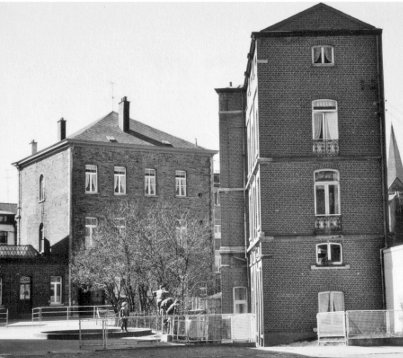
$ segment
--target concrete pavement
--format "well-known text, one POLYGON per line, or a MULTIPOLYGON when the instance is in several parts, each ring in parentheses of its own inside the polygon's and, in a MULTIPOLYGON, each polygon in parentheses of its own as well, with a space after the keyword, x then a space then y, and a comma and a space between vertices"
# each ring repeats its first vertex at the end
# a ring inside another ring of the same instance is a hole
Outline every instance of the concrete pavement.
POLYGON ((155 342, 162 337, 156 335, 144 337, 132 337, 111 341, 113 348, 119 349, 103 351, 101 341, 84 341, 84 346, 80 349, 78 341, 70 340, 48 340, 42 332, 55 330, 78 329, 78 321, 51 321, 49 322, 21 322, 11 324, 7 327, 0 327, 0 358, 7 357, 27 357, 31 356, 68 357, 78 356, 83 357, 125 357, 138 356, 157 357, 195 357, 199 358, 210 357, 236 357, 240 356, 251 357, 295 357, 299 356, 312 357, 345 358, 362 358, 366 357, 377 358, 383 357, 392 358, 403 358, 403 346, 361 347, 336 345, 318 346, 316 341, 312 342, 302 342, 274 347, 254 348, 238 347, 229 345, 215 346, 208 345, 192 347, 161 342, 155 342))

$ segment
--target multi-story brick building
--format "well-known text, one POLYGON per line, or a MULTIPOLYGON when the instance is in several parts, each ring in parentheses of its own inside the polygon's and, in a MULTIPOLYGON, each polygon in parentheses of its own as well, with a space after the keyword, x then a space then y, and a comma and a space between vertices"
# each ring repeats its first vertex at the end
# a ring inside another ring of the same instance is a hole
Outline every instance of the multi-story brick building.
POLYGON ((223 312, 243 312, 247 310, 256 313, 257 343, 265 345, 307 338, 314 334, 317 313, 323 311, 384 308, 380 249, 384 248, 387 232, 387 200, 385 164, 382 47, 382 30, 354 18, 324 4, 319 4, 259 32, 253 32, 243 87, 216 88, 219 98, 221 206, 222 227, 221 238, 223 312))
MULTIPOLYGON (((91 237, 100 217, 104 216, 106 208, 123 200, 134 202, 144 209, 159 202, 180 202, 182 207, 196 211, 212 222, 212 197, 213 175, 212 156, 216 153, 153 128, 129 117, 129 103, 125 96, 120 103, 119 113, 113 112, 78 132, 66 137, 66 123, 62 118, 59 122, 59 142, 38 152, 34 141, 32 155, 14 163, 19 172, 19 184, 18 245, 30 245, 45 256, 59 257, 67 263, 72 251, 81 246, 86 240, 91 242, 91 237)), ((99 303, 102 297, 77 296, 72 288, 67 269, 64 275, 48 272, 46 276, 50 280, 57 280, 61 289, 52 304, 99 303)), ((34 277, 30 282, 35 287, 34 277)))

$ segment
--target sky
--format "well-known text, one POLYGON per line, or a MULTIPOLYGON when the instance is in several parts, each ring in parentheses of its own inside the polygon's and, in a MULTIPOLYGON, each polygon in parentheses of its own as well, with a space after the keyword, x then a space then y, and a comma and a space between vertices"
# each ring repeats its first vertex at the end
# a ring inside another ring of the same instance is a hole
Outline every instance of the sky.
MULTIPOLYGON (((57 142, 57 121, 63 117, 67 122, 67 136, 118 108, 119 101, 125 95, 131 103, 131 117, 149 125, 207 148, 218 150, 218 97, 214 89, 228 86, 231 81, 235 87, 243 84, 252 31, 258 31, 316 4, 318 2, 265 2, 149 2, 102 3, 56 2, 22 3, 0 2, 0 129, 2 136, 0 147, 0 202, 18 202, 18 184, 17 169, 10 164, 30 155, 30 141, 37 140, 39 150, 57 142)), ((383 47, 387 129, 393 124, 399 145, 403 145, 403 107, 399 107, 403 99, 403 20, 403 2, 355 2, 335 1, 327 4, 361 20, 383 29, 383 47)))

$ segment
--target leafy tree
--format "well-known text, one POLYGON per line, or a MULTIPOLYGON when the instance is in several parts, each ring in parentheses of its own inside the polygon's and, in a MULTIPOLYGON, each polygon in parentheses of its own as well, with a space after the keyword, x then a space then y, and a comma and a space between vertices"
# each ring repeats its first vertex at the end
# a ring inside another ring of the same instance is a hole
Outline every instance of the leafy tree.
POLYGON ((156 204, 145 210, 131 203, 123 202, 119 204, 112 204, 105 208, 105 214, 99 220, 97 229, 91 244, 76 250, 72 262, 72 279, 79 287, 103 289, 108 302, 117 310, 123 298, 129 301, 132 310, 148 312, 154 309, 154 299, 151 291, 157 288, 159 284, 164 283, 172 294, 184 301, 195 285, 212 280, 213 250, 209 217, 201 217, 194 212, 175 203, 163 204, 156 204))

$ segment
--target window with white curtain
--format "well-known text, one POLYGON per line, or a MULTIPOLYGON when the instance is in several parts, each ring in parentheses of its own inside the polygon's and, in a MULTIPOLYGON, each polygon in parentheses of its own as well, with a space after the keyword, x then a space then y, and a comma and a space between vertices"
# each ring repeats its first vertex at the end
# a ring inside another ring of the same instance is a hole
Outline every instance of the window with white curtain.
POLYGON ((154 169, 145 169, 145 195, 151 196, 155 196, 156 194, 156 170, 154 169))
POLYGON ((314 185, 315 187, 314 193, 315 197, 315 214, 321 216, 340 215, 340 200, 339 179, 339 175, 338 171, 334 170, 319 170, 314 173, 315 183, 314 185))
POLYGON ((97 218, 93 217, 85 217, 85 247, 88 248, 92 246, 93 244, 93 240, 96 228, 97 228, 98 223, 97 218))
POLYGON ((187 196, 186 195, 187 184, 186 179, 186 171, 180 170, 176 170, 175 175, 175 190, 176 196, 183 197, 187 196))
POLYGON ((121 195, 126 194, 126 169, 125 167, 115 166, 114 169, 114 194, 117 195, 121 195))
POLYGON ((323 292, 319 292, 318 295, 318 311, 321 312, 330 312, 343 311, 345 310, 344 299, 344 293, 340 291, 325 291, 323 292))
POLYGON ((91 165, 87 164, 86 166, 85 164, 85 193, 97 193, 97 166, 95 165, 91 165))
POLYGON ((331 46, 316 46, 312 47, 312 63, 315 65, 333 65, 334 63, 334 48, 331 46))
POLYGON ((337 102, 333 100, 323 99, 312 101, 313 125, 313 140, 337 140, 339 136, 338 129, 338 117, 337 102))

